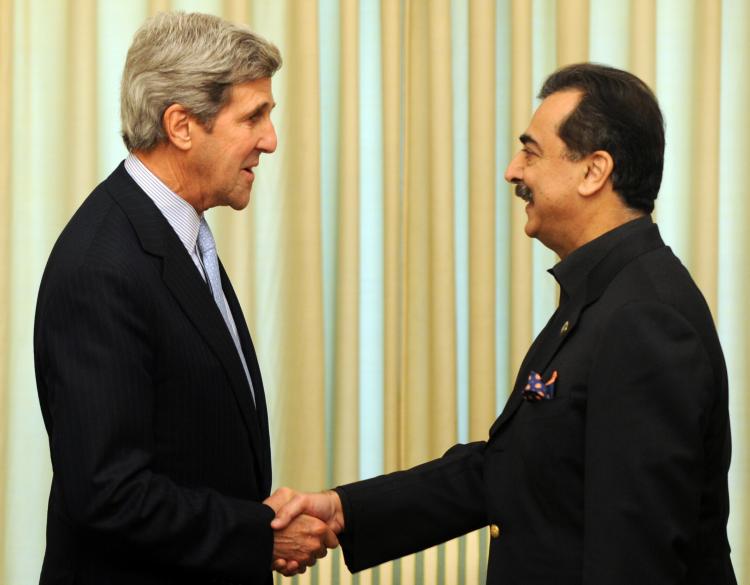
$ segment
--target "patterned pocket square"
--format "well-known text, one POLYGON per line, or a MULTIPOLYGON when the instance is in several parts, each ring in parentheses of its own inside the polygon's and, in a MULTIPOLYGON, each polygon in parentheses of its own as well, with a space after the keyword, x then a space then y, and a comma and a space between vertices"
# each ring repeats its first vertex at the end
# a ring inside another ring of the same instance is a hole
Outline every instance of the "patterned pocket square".
POLYGON ((552 375, 547 382, 543 382, 541 377, 538 373, 531 371, 528 378, 528 382, 523 391, 523 398, 529 401, 552 400, 555 396, 555 385, 557 377, 557 371, 553 371, 552 375))

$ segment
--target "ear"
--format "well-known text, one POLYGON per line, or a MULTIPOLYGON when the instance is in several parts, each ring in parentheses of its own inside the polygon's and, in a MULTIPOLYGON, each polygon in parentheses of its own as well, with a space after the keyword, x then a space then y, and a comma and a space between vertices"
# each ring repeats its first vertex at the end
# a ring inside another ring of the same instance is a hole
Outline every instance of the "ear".
POLYGON ((587 156, 583 161, 585 165, 584 176, 578 187, 579 194, 583 196, 589 196, 594 194, 601 190, 610 178, 614 168, 614 162, 611 156, 608 152, 602 150, 598 150, 587 156))
POLYGON ((192 119, 186 109, 181 105, 176 103, 171 105, 165 110, 162 120, 163 126, 169 142, 179 149, 184 151, 190 149, 192 145, 192 138, 191 134, 192 124, 192 119))

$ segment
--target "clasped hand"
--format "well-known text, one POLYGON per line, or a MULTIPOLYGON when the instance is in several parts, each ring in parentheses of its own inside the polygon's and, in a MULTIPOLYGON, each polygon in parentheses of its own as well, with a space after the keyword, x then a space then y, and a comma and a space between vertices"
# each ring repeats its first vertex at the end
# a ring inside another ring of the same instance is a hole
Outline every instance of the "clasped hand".
POLYGON ((307 567, 313 566, 318 559, 326 556, 328 548, 335 548, 338 544, 337 536, 344 528, 343 512, 338 494, 331 490, 319 493, 304 493, 281 487, 264 501, 277 513, 270 526, 274 529, 273 569, 286 576, 304 573, 307 567))

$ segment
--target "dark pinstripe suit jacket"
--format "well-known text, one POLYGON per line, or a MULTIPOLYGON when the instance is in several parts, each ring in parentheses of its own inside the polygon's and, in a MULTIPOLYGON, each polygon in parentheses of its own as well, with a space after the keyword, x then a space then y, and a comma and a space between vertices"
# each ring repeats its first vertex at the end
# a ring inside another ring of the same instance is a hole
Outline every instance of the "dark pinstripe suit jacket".
POLYGON ((256 408, 232 339, 204 281, 178 238, 158 209, 120 165, 85 201, 62 232, 50 256, 39 290, 34 332, 35 369, 40 402, 48 435, 54 472, 48 510, 47 545, 40 583, 110 584, 215 583, 271 583, 272 509, 260 503, 271 491, 271 467, 266 404, 257 360, 238 300, 222 268, 222 284, 236 323, 257 398, 256 408))

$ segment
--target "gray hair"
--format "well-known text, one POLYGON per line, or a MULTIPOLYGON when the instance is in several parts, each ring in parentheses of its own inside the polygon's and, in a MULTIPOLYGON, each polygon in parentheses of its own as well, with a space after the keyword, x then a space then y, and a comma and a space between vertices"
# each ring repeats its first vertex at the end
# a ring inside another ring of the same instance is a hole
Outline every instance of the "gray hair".
POLYGON ((121 110, 122 136, 128 151, 149 151, 167 139, 162 123, 163 112, 172 104, 180 103, 210 131, 216 116, 229 99, 231 89, 234 85, 272 76, 281 66, 280 52, 274 45, 244 27, 230 23, 218 17, 199 13, 169 12, 159 14, 147 20, 136 33, 127 55, 121 86, 121 110))

